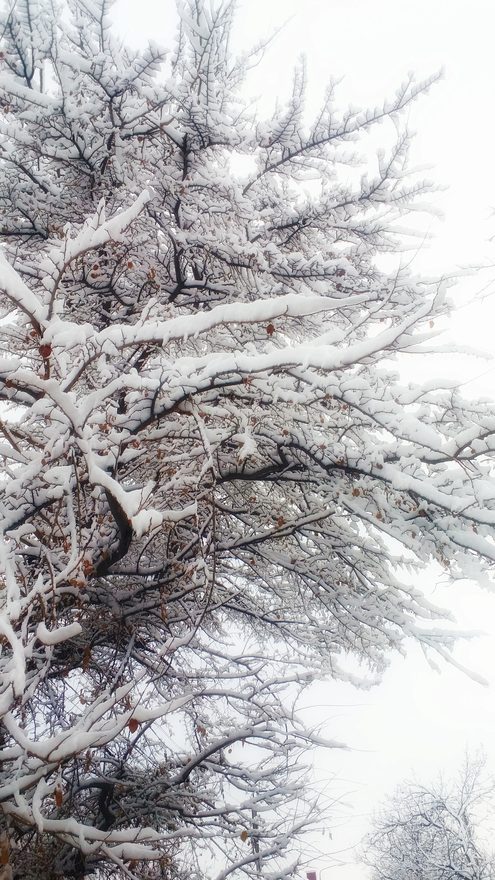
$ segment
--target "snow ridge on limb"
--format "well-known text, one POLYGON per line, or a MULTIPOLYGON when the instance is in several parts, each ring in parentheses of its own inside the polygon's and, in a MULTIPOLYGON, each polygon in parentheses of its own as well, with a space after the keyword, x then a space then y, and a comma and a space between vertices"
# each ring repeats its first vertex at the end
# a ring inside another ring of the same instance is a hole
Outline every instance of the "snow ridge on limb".
POLYGON ((338 113, 331 89, 316 122, 303 130, 304 70, 297 71, 288 104, 263 123, 244 105, 238 88, 251 60, 232 58, 228 47, 234 3, 182 2, 177 50, 170 58, 154 45, 140 55, 120 46, 111 33, 111 5, 103 0, 70 0, 59 15, 51 4, 22 0, 4 12, 0 86, 0 223, 1 445, 0 521, 2 532, 0 738, 0 803, 11 844, 11 862, 23 878, 76 877, 257 878, 294 876, 303 833, 318 807, 303 786, 303 751, 322 739, 299 720, 295 708, 299 692, 320 675, 356 679, 345 667, 349 653, 368 665, 373 683, 393 650, 411 635, 432 655, 447 656, 454 636, 437 622, 443 613, 400 577, 404 565, 414 572, 433 557, 453 576, 492 576, 495 498, 492 474, 495 416, 492 405, 465 403, 450 384, 402 385, 392 361, 428 348, 446 304, 444 284, 377 270, 375 254, 398 246, 397 221, 426 184, 401 182, 408 141, 404 134, 360 184, 342 184, 333 175, 353 139, 401 110, 430 84, 407 82, 394 101, 368 113, 338 113), (317 175, 321 192, 310 200, 301 184, 317 175), (237 173, 239 154, 250 161, 237 173))

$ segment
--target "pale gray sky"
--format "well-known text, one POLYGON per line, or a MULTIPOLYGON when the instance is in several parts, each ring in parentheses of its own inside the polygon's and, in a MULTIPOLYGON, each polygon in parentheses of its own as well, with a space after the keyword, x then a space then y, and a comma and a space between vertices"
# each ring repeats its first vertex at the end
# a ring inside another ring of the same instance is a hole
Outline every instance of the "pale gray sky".
MULTIPOLYGON (((429 200, 444 212, 444 222, 422 215, 419 228, 436 236, 415 258, 414 271, 451 273, 457 266, 495 263, 495 230, 494 115, 495 69, 495 4, 490 0, 360 0, 240 0, 237 39, 244 48, 286 21, 263 64, 252 73, 250 88, 267 110, 276 96, 283 98, 290 88, 292 62, 303 52, 307 57, 309 78, 308 101, 315 109, 329 77, 344 77, 339 92, 343 104, 378 104, 391 95, 411 69, 421 78, 443 67, 444 79, 411 110, 408 124, 417 134, 412 151, 412 165, 429 165, 427 176, 449 188, 429 200)), ((346 753, 324 753, 316 755, 316 779, 338 778, 328 786, 328 795, 342 796, 339 825, 328 835, 314 838, 315 845, 328 854, 340 849, 343 865, 323 871, 320 880, 367 880, 366 869, 353 863, 351 848, 368 829, 369 815, 383 796, 405 777, 427 780, 457 770, 466 748, 484 747, 495 768, 495 598, 470 585, 448 589, 434 584, 440 575, 433 571, 425 576, 425 587, 435 591, 436 601, 453 607, 462 629, 485 629, 489 635, 458 648, 458 659, 489 679, 485 689, 451 668, 434 673, 413 645, 407 658, 394 658, 381 686, 364 693, 331 681, 314 691, 314 717, 322 721, 327 736, 347 741, 353 750, 346 753)), ((169 0, 118 0, 114 14, 122 34, 133 44, 151 38, 168 45, 175 25, 174 3, 169 0)), ((462 308, 452 322, 451 335, 493 353, 494 296, 475 308, 462 308)), ((455 370, 459 376, 485 374, 478 382, 466 387, 494 396, 495 369, 483 361, 468 364, 461 358, 435 367, 436 373, 455 370)), ((495 279, 495 267, 460 283, 456 298, 462 305, 467 295, 495 279)), ((320 868, 327 862, 315 856, 313 867, 320 868)))

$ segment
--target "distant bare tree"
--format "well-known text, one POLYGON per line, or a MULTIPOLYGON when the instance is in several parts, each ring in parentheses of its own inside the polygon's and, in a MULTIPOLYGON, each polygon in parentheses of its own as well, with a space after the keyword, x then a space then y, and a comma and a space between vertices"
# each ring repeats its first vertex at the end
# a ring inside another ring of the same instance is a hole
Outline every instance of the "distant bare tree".
POLYGON ((485 829, 484 840, 480 825, 487 812, 493 812, 493 784, 483 779, 483 761, 467 761, 463 770, 455 781, 448 785, 441 782, 431 786, 408 784, 401 786, 376 820, 374 831, 364 846, 364 860, 372 869, 372 880, 493 880, 495 876, 495 865, 493 853, 486 843, 494 829, 485 829))

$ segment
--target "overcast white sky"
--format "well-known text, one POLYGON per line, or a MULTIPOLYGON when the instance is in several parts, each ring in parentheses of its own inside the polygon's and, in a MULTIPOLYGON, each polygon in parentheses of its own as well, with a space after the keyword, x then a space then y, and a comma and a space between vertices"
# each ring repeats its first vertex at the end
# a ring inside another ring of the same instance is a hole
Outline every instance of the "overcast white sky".
MULTIPOLYGON (((495 263, 495 214, 495 112, 495 54, 493 50, 495 10, 492 0, 297 0, 239 0, 237 41, 244 47, 286 22, 263 65, 253 72, 250 88, 268 112, 272 98, 289 93, 292 63, 302 52, 307 56, 309 80, 308 103, 316 108, 329 77, 345 77, 339 89, 342 104, 375 105, 391 94, 411 69, 421 78, 443 67, 444 79, 410 111, 409 125, 417 134, 412 152, 412 164, 429 165, 428 176, 449 189, 430 198, 445 214, 443 222, 422 216, 423 229, 436 235, 427 248, 422 247, 415 259, 415 271, 449 273, 461 266, 495 263)), ((394 658, 381 686, 365 693, 331 682, 314 691, 314 717, 322 720, 327 736, 349 742, 352 752, 316 755, 317 779, 339 778, 328 787, 328 795, 343 796, 339 827, 332 827, 332 836, 315 837, 315 844, 329 854, 341 849, 342 865, 322 871, 320 880, 367 880, 365 868, 354 863, 351 848, 367 830, 371 810, 405 777, 427 780, 456 771, 467 748, 484 747, 495 769, 495 599, 473 585, 449 590, 436 584, 437 572, 429 572, 424 586, 435 591, 435 600, 453 607, 462 629, 485 629, 488 636, 458 648, 458 659, 486 677, 490 685, 485 689, 451 668, 434 673, 413 645, 407 658, 394 658)), ((132 44, 150 38, 168 45, 175 25, 174 0, 118 0, 115 13, 121 32, 132 44)), ((451 334, 464 342, 493 352, 495 297, 476 308, 461 308, 452 322, 451 334)), ((468 365, 460 358, 435 367, 436 373, 469 371, 469 376, 485 375, 465 388, 495 396, 495 369, 483 360, 468 365)), ((495 280, 495 267, 460 283, 456 298, 461 306, 469 293, 495 280)), ((315 856, 313 867, 320 868, 329 863, 315 856)))

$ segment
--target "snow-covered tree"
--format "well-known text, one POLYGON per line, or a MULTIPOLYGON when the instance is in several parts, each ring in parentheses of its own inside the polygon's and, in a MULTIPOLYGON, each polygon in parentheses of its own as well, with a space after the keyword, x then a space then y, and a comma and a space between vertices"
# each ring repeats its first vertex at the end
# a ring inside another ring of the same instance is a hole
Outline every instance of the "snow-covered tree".
POLYGON ((380 121, 394 121, 424 87, 408 80, 389 104, 372 111, 338 113, 331 89, 315 121, 305 122, 303 68, 296 70, 290 100, 263 123, 243 101, 242 82, 261 51, 234 58, 228 50, 234 4, 189 0, 179 2, 180 29, 175 53, 129 51, 111 34, 108 0, 16 0, 3 11, 0 86, 0 235, 1 561, 2 567, 0 800, 4 826, 0 855, 4 878, 163 877, 285 877, 292 874, 314 804, 302 786, 301 753, 318 738, 300 722, 294 709, 300 690, 318 676, 344 677, 349 654, 379 673, 388 652, 412 635, 430 652, 448 653, 449 637, 432 622, 439 614, 420 593, 401 581, 402 564, 419 567, 436 558, 454 578, 488 571, 494 560, 495 487, 490 476, 495 424, 493 407, 462 402, 453 383, 402 384, 393 360, 430 351, 435 322, 446 310, 443 288, 402 272, 387 275, 375 257, 397 246, 396 222, 423 186, 403 181, 407 141, 405 135, 359 179, 353 145, 380 121))
POLYGON ((486 829, 483 835, 483 819, 492 812, 493 785, 483 779, 483 763, 479 761, 468 761, 456 780, 449 784, 442 782, 429 786, 417 784, 404 785, 398 790, 376 820, 374 832, 369 836, 364 848, 364 860, 372 867, 372 880, 492 880, 495 876, 495 863, 486 844, 486 829))

